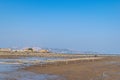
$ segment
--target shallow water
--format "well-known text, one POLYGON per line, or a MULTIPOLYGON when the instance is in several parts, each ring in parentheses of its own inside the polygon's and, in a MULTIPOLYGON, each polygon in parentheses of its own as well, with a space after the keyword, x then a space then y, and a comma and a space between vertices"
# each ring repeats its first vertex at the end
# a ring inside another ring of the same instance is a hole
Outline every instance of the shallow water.
MULTIPOLYGON (((66 79, 58 75, 54 75, 42 74, 36 74, 31 72, 25 71, 18 71, 18 69, 28 66, 33 65, 36 63, 33 64, 33 62, 37 61, 39 64, 42 60, 43 63, 45 60, 52 60, 57 58, 47 58, 33 57, 24 57, 26 58, 12 59, 0 59, 0 80, 64 80, 66 79)), ((63 58, 59 58, 57 59, 61 59, 63 58)))
POLYGON ((0 59, 0 64, 37 64, 35 63, 39 64, 42 63, 46 63, 46 61, 51 60, 62 60, 67 58, 54 58, 50 57, 52 58, 39 57, 20 57, 22 58, 14 59, 0 59))
POLYGON ((16 65, 6 64, 0 64, 0 73, 3 72, 8 72, 16 70, 20 68, 20 65, 16 65))
POLYGON ((7 73, 3 73, 1 74, 0 72, 0 80, 64 80, 66 79, 62 77, 57 75, 53 75, 43 74, 36 74, 31 72, 25 71, 18 71, 16 72, 7 73))
POLYGON ((15 70, 19 68, 28 66, 32 65, 45 63, 46 60, 56 60, 65 59, 63 58, 49 58, 35 57, 21 57, 23 58, 15 59, 0 59, 0 72, 5 72, 15 70))

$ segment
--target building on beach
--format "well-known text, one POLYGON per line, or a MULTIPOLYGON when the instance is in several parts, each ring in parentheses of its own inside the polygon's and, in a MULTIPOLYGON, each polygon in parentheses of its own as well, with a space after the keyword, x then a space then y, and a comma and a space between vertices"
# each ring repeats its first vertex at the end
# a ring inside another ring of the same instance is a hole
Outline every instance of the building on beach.
POLYGON ((32 48, 27 48, 22 51, 26 52, 33 52, 35 50, 32 48))
POLYGON ((13 51, 9 48, 0 48, 0 52, 8 52, 13 51))
POLYGON ((49 51, 44 49, 42 49, 38 52, 43 53, 49 53, 49 51))

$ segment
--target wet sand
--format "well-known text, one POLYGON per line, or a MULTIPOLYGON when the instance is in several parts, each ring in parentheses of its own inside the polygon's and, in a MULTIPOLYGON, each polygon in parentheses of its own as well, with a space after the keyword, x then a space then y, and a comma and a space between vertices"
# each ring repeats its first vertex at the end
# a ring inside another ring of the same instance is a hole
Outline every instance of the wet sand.
MULTIPOLYGON (((83 58, 84 56, 78 55, 80 56, 76 55, 73 56, 75 57, 71 57, 74 55, 71 55, 62 54, 62 57, 69 57, 70 61, 66 63, 65 61, 56 61, 55 63, 51 62, 48 64, 40 65, 42 64, 34 65, 22 68, 21 70, 21 68, 17 71, 22 71, 35 73, 37 75, 45 74, 50 75, 57 75, 62 77, 60 79, 60 77, 56 79, 49 79, 49 78, 45 80, 63 80, 61 79, 68 80, 120 80, 120 68, 119 70, 120 64, 120 56, 104 56, 104 58, 95 60, 94 59, 90 60, 79 60, 78 59, 79 58, 83 58), (71 60, 72 59, 77 59, 78 60, 75 60, 71 60)), ((36 56, 35 54, 30 55, 28 54, 20 54, 16 53, 11 55, 10 53, 6 53, 8 54, 3 55, 5 54, 0 55, 0 58, 14 58, 12 59, 16 58, 23 57, 27 55, 27 57, 36 56)), ((46 57, 44 56, 50 57, 52 56, 56 58, 57 57, 61 57, 61 55, 59 54, 44 54, 46 53, 37 55, 39 57, 44 57, 42 56, 46 57)), ((87 58, 91 58, 91 56, 86 56, 84 57, 87 58)), ((98 56, 97 58, 99 58, 98 56)))
POLYGON ((43 53, 29 52, 0 52, 0 58, 12 58, 25 57, 62 57, 67 58, 65 57, 69 58, 67 57, 72 58, 88 57, 92 57, 95 55, 88 55, 74 54, 66 54, 52 53, 43 53))
MULTIPOLYGON (((37 64, 40 64, 40 62, 36 63, 36 60, 41 61, 42 59, 42 61, 46 60, 46 58, 42 57, 44 58, 38 57, 23 57, 19 58, 15 57, 17 58, 7 58, 3 59, 5 58, 0 59, 0 80, 51 80, 49 79, 54 80, 65 80, 64 78, 58 75, 54 75, 42 74, 37 74, 29 71, 21 70, 21 68, 25 68, 25 67, 37 64)), ((52 60, 54 60, 54 58, 47 58, 47 59, 52 60)))
POLYGON ((67 80, 120 80, 120 57, 106 57, 100 60, 90 61, 83 61, 71 62, 67 64, 63 63, 50 64, 41 66, 42 65, 36 65, 24 68, 23 70, 29 71, 39 74, 48 74, 59 75, 63 77, 67 80))

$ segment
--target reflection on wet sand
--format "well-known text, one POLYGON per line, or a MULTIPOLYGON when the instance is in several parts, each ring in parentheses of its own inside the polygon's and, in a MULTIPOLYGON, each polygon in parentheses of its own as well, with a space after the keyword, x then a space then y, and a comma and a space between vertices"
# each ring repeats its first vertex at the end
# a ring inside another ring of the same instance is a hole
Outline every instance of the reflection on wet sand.
POLYGON ((14 71, 16 72, 12 72, 0 73, 0 80, 66 80, 66 79, 60 76, 56 75, 40 74, 36 74, 32 72, 24 71, 14 71))
POLYGON ((20 70, 18 69, 28 66, 33 65, 35 64, 31 64, 37 61, 35 60, 39 61, 43 60, 47 60, 43 58, 31 57, 32 58, 28 57, 25 57, 27 58, 12 59, 0 59, 0 80, 64 80, 66 79, 61 76, 57 75, 42 74, 36 74, 32 72, 20 70))

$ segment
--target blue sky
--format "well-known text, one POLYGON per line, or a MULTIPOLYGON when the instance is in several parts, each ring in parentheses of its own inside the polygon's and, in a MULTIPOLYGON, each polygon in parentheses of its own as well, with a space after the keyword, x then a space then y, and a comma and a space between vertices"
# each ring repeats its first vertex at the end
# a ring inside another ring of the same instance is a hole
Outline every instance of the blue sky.
POLYGON ((67 48, 82 51, 93 51, 107 53, 120 53, 120 0, 0 0, 0 47, 17 47, 36 46, 54 48, 67 48))

